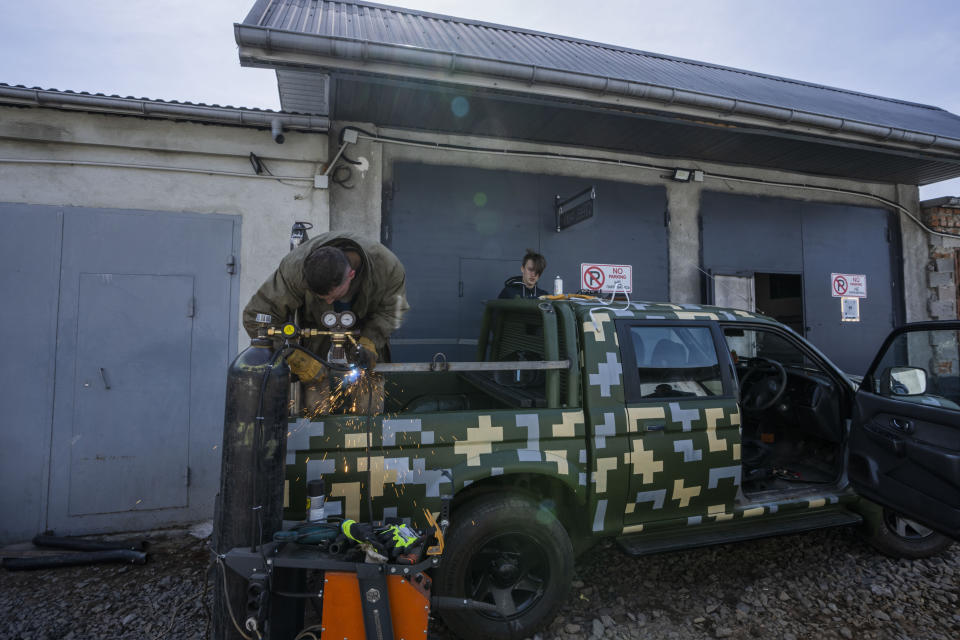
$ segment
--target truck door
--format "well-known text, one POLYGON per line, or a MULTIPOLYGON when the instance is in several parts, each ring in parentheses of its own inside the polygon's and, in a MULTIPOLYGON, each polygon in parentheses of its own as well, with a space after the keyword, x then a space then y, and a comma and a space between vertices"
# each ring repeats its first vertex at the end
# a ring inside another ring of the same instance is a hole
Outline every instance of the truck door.
POLYGON ((910 324, 894 331, 887 339, 870 368, 856 396, 849 446, 849 476, 851 483, 861 495, 954 538, 960 539, 960 345, 960 321, 910 324))
POLYGON ((630 450, 625 457, 629 470, 629 492, 624 516, 625 534, 662 526, 672 526, 683 521, 690 524, 730 518, 740 482, 740 416, 728 368, 719 363, 727 362, 717 330, 711 322, 657 320, 653 321, 625 321, 618 324, 618 336, 622 354, 630 450))

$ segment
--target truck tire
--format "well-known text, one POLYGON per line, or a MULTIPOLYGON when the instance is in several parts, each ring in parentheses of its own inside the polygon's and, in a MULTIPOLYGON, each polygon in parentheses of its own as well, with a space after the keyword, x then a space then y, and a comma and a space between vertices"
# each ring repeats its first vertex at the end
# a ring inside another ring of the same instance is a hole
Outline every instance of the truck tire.
POLYGON ((864 513, 865 519, 862 531, 864 538, 870 545, 883 554, 898 558, 919 559, 938 555, 947 549, 952 543, 950 539, 889 509, 872 504, 872 508, 864 513))
POLYGON ((573 571, 573 550, 567 532, 551 511, 526 497, 499 494, 481 497, 465 504, 454 512, 436 583, 441 595, 462 597, 496 605, 507 612, 503 615, 464 609, 441 611, 444 622, 463 640, 504 640, 530 637, 553 619, 568 593, 573 571))

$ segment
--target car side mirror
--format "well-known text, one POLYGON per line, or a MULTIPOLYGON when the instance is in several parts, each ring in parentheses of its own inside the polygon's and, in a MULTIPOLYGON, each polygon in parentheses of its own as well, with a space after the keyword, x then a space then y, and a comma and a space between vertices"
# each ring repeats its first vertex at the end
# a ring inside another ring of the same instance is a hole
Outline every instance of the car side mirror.
POLYGON ((910 396, 924 394, 927 389, 927 374, 924 369, 912 367, 893 367, 888 370, 886 377, 889 383, 884 390, 891 395, 910 396))

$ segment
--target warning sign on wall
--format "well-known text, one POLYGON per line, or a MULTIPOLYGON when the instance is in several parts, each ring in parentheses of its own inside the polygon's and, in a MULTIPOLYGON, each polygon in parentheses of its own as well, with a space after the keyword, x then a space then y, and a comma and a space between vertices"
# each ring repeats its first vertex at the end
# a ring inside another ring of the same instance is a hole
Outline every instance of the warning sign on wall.
POLYGON ((833 273, 831 276, 831 289, 833 297, 848 297, 867 298, 866 277, 864 274, 843 274, 833 273))
POLYGON ((605 292, 612 292, 616 291, 630 293, 632 292, 632 265, 595 264, 581 263, 581 287, 585 290, 605 292))

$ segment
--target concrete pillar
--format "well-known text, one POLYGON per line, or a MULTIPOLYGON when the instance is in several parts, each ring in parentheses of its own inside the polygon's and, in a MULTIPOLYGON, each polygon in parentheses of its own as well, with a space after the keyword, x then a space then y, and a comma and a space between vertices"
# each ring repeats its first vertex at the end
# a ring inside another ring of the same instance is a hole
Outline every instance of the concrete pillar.
POLYGON ((669 215, 668 241, 669 273, 669 291, 670 303, 701 303, 700 243, 699 210, 702 187, 700 183, 683 183, 673 182, 666 184, 667 204, 669 215))
MULTIPOLYGON (((915 322, 929 319, 926 301, 926 266, 928 258, 927 233, 913 220, 903 212, 899 212, 898 216, 900 224, 902 247, 903 288, 905 317, 906 322, 915 322)), ((897 185, 896 190, 897 202, 919 219, 920 213, 918 188, 913 185, 897 185)))
MULTIPOLYGON (((344 151, 346 157, 362 164, 356 165, 346 161, 341 157, 331 174, 329 190, 330 210, 330 230, 355 232, 374 240, 380 240, 381 226, 382 178, 383 173, 382 144, 360 139, 357 144, 348 144, 344 151), (342 181, 340 185, 334 180, 342 181)), ((329 138, 330 142, 329 158, 333 158, 339 148, 340 133, 346 126, 354 126, 372 133, 377 133, 376 127, 369 123, 359 123, 336 121, 333 125, 329 138)))

